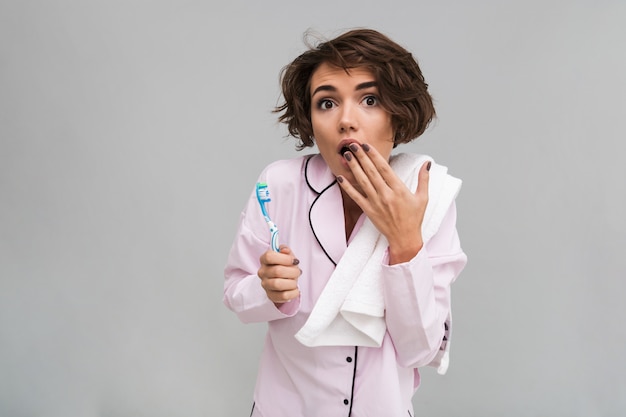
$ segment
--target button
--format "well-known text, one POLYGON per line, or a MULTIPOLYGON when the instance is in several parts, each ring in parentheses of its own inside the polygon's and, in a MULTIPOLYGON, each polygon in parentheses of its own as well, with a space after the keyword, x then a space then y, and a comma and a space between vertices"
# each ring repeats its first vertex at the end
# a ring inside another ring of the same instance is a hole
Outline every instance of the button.
POLYGON ((345 405, 348 405, 349 404, 349 400, 348 399, 344 399, 344 401, 343 401, 345 405))
POLYGON ((346 360, 348 363, 352 362, 352 358, 351 357, 347 357, 346 360))

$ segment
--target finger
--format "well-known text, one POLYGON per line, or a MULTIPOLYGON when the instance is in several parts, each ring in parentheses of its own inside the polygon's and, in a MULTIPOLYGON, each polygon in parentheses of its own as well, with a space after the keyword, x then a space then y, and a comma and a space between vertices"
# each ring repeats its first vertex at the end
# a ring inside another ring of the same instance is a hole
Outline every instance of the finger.
POLYGON ((263 265, 298 265, 299 261, 293 254, 290 248, 285 245, 281 245, 280 252, 276 252, 270 249, 263 253, 260 258, 260 263, 263 265))
POLYGON ((299 296, 300 292, 296 280, 276 278, 277 279, 268 279, 262 280, 261 284, 270 300, 276 303, 280 303, 289 302, 299 296))
POLYGON ((298 265, 299 263, 299 259, 294 255, 292 250, 291 249, 291 248, 284 244, 281 244, 279 249, 280 253, 285 254, 291 256, 291 264, 294 265, 298 265))
POLYGON ((263 280, 261 284, 263 288, 267 291, 278 292, 291 291, 299 288, 298 287, 296 280, 277 278, 274 279, 269 279, 263 280))
POLYGON ((357 183, 363 193, 367 196, 371 196, 375 194, 376 190, 386 185, 377 168, 363 148, 355 143, 349 145, 351 152, 347 152, 346 159, 357 183))
POLYGON ((260 279, 264 280, 267 279, 282 279, 297 280, 300 276, 302 272, 300 268, 296 266, 292 265, 287 266, 281 265, 261 265, 257 273, 260 279))
MULTIPOLYGON (((372 177, 372 179, 381 181, 386 185, 393 189, 404 184, 393 170, 390 165, 389 161, 381 155, 376 148, 366 143, 362 144, 363 154, 367 156, 373 165, 377 174, 376 177, 372 177)), ((374 183, 378 190, 381 185, 375 182, 374 183)))
POLYGON ((270 274, 269 275, 270 278, 276 278, 283 279, 296 280, 301 275, 301 271, 299 267, 291 265, 287 266, 279 265, 276 265, 269 267, 270 274))
POLYGON ((431 161, 427 161, 421 166, 418 176, 418 185, 414 195, 419 196, 423 198, 428 199, 429 182, 429 178, 431 165, 431 161))
POLYGON ((345 177, 341 176, 337 176, 336 179, 340 186, 349 197, 364 211, 366 211, 367 200, 360 191, 357 190, 345 177))
POLYGON ((267 295, 270 300, 271 301, 278 304, 286 303, 290 302, 295 299, 300 295, 300 291, 297 289, 287 291, 267 291, 267 295))

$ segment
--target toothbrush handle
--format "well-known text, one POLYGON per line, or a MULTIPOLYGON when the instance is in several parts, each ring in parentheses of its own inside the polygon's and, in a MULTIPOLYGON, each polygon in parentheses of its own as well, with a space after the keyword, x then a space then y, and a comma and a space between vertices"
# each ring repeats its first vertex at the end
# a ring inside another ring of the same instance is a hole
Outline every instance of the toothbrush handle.
POLYGON ((279 247, 278 236, 278 229, 273 223, 270 227, 271 239, 271 247, 275 252, 279 252, 280 251, 279 247))

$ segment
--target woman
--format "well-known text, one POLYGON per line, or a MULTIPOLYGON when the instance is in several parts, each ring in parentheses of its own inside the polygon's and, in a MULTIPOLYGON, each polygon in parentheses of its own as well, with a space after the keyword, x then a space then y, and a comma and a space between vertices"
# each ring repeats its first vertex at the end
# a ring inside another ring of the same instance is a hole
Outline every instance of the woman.
POLYGON ((269 250, 269 232, 254 192, 242 214, 239 228, 226 264, 224 303, 244 322, 268 322, 268 330, 254 393, 253 416, 289 417, 338 416, 413 416, 411 399, 420 382, 418 368, 425 365, 438 366, 445 373, 450 321, 450 286, 467 262, 457 236, 455 198, 461 182, 446 174, 446 168, 421 155, 392 155, 392 149, 421 135, 436 114, 419 66, 409 52, 378 31, 358 29, 314 46, 286 66, 282 74, 282 91, 286 102, 276 110, 302 149, 316 145, 320 153, 272 163, 261 173, 259 181, 267 183, 273 200, 267 206, 271 219, 280 227, 281 251, 269 250))

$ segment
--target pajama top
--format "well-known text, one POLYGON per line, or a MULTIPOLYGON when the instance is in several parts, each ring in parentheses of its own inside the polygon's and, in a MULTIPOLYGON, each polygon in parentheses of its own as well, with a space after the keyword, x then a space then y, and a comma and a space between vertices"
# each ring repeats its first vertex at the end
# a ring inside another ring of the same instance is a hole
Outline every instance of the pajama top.
MULTIPOLYGON (((381 347, 345 346, 306 347, 293 337, 305 323, 315 303, 350 241, 346 242, 342 197, 334 176, 320 155, 316 154, 274 162, 264 169, 257 181, 268 183, 271 200, 267 205, 269 215, 279 229, 279 242, 289 246, 300 262, 301 275, 298 281, 300 297, 277 308, 267 297, 257 273, 260 266, 259 257, 268 250, 270 234, 253 190, 240 218, 238 229, 225 266, 224 303, 245 323, 266 322, 268 326, 254 392, 252 417, 405 417, 414 415, 411 400, 420 383, 419 367, 430 365, 437 353, 445 347, 450 306, 450 287, 466 264, 467 258, 461 247, 456 228, 456 208, 454 202, 450 205, 438 231, 409 262, 389 266, 385 255, 382 268, 382 278, 384 292, 386 332, 381 347)), ((363 213, 350 237, 357 233, 365 218, 363 213)))

